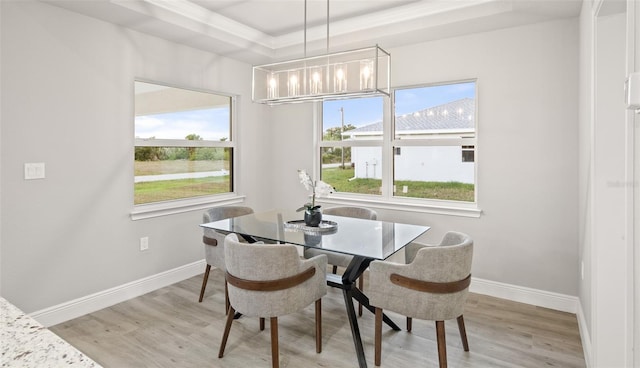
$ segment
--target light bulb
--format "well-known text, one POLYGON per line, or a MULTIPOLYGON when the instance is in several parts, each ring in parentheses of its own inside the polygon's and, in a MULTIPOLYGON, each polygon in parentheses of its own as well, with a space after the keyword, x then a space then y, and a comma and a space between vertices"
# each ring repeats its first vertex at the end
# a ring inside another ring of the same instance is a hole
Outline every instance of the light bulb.
POLYGON ((368 66, 365 66, 362 71, 363 75, 365 78, 369 78, 370 74, 370 71, 368 66))
POLYGON ((267 92, 268 98, 278 98, 279 96, 279 91, 277 75, 278 74, 272 73, 268 76, 267 85, 268 85, 267 92))
POLYGON ((373 79, 375 71, 373 69, 373 62, 370 60, 364 60, 360 62, 360 90, 367 90, 375 88, 373 79))
POLYGON ((319 82, 320 80, 320 76, 318 72, 314 72, 312 77, 314 82, 319 82))
POLYGON ((337 64, 334 66, 333 81, 333 86, 334 92, 347 92, 347 65, 343 64, 337 64))
POLYGON ((293 71, 289 71, 288 74, 288 96, 298 96, 300 92, 299 73, 299 71, 295 70, 293 71))

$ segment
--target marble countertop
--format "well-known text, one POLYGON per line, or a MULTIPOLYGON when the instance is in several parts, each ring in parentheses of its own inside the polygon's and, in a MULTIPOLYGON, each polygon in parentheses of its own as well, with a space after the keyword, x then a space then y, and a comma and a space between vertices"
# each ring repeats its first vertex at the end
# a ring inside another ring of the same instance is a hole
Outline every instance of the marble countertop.
POLYGON ((85 367, 100 368, 98 364, 55 334, 27 315, 4 298, 0 297, 0 329, 1 367, 18 367, 22 368, 35 367, 39 368, 50 367, 85 367))

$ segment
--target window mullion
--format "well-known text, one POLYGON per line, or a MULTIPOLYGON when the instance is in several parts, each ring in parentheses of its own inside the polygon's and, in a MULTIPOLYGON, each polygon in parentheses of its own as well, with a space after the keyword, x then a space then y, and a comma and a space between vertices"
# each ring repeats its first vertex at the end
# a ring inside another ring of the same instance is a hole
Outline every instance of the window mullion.
POLYGON ((384 99, 385 103, 383 105, 383 134, 382 163, 383 168, 382 183, 382 193, 383 198, 391 198, 393 195, 393 150, 393 103, 391 98, 384 99))

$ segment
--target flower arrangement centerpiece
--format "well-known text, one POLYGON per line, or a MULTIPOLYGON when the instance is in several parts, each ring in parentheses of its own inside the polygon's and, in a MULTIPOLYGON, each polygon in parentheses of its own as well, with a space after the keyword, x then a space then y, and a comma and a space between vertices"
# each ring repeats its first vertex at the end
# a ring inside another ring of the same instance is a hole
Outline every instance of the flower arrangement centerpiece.
POLYGON ((334 188, 330 185, 320 180, 315 182, 311 179, 309 174, 304 170, 298 170, 299 179, 304 186, 306 190, 312 190, 311 202, 307 202, 296 211, 305 211, 304 218, 306 225, 316 227, 322 222, 322 214, 320 210, 321 205, 315 205, 316 197, 325 197, 334 192, 334 188))

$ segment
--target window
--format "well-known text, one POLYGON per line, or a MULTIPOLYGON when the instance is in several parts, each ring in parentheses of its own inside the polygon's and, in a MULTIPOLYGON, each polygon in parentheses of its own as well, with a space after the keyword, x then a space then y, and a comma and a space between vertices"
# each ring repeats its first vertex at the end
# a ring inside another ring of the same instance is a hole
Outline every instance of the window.
POLYGON ((374 195, 384 198, 402 200, 433 200, 475 203, 476 87, 475 80, 451 83, 394 89, 391 110, 394 116, 384 116, 383 105, 388 99, 377 98, 325 101, 322 106, 322 139, 319 144, 321 156, 321 179, 337 188, 338 193, 350 193, 374 195))
POLYGON ((472 144, 468 146, 462 146, 462 162, 475 162, 475 153, 474 155, 475 148, 472 144))
POLYGON ((233 122, 232 97, 205 91, 199 91, 173 87, 158 84, 135 81, 135 114, 134 201, 136 205, 214 195, 233 192, 233 151, 232 126, 233 122))
POLYGON ((403 147, 403 155, 394 157, 393 168, 393 176, 394 186, 404 190, 393 192, 395 196, 470 202, 475 202, 475 174, 474 155, 475 133, 475 81, 398 89, 394 90, 395 112, 393 131, 394 136, 393 145, 398 148, 403 147))
POLYGON ((331 185, 339 192, 375 195, 381 195, 382 177, 382 152, 383 138, 380 132, 383 116, 383 97, 378 97, 328 101, 323 102, 322 131, 322 137, 320 142, 321 170, 322 180, 331 185), (370 128, 364 130, 360 129, 365 126, 370 128))

